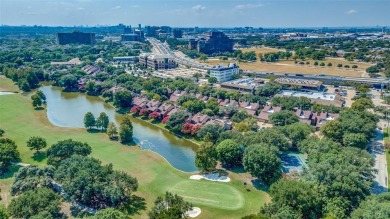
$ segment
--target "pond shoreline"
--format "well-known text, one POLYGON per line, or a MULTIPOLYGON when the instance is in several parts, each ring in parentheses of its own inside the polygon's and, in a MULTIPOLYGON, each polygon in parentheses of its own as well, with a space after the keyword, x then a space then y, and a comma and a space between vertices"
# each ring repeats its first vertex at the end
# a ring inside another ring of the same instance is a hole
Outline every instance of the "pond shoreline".
POLYGON ((46 119, 52 124, 58 127, 73 128, 81 128, 85 130, 83 123, 83 118, 86 112, 92 112, 95 116, 104 111, 110 117, 110 121, 114 122, 118 125, 124 116, 130 116, 133 121, 134 130, 133 141, 141 150, 151 151, 163 158, 174 168, 182 172, 189 173, 197 172, 198 168, 195 165, 195 153, 200 144, 198 143, 172 132, 165 128, 146 120, 133 116, 130 112, 118 110, 111 102, 107 102, 100 96, 92 96, 79 92, 64 92, 61 87, 50 85, 45 85, 39 88, 43 91, 47 97, 47 104, 45 108, 46 119))

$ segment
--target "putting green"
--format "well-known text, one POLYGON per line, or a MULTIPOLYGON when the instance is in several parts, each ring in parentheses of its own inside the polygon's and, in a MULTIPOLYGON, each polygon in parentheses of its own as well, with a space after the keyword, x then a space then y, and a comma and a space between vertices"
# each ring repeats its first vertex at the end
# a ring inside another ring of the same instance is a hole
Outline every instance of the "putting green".
POLYGON ((244 199, 241 192, 230 186, 220 182, 216 182, 212 183, 204 181, 183 181, 178 183, 169 189, 170 192, 175 193, 183 197, 187 201, 192 203, 195 205, 202 205, 211 206, 222 209, 230 210, 234 210, 244 207, 244 199))

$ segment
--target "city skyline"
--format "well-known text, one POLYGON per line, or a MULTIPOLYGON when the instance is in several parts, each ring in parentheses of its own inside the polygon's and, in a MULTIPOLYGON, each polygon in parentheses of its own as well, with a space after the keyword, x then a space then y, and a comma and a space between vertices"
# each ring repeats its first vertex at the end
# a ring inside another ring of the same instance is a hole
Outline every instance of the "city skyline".
POLYGON ((304 0, 258 1, 235 0, 221 1, 170 0, 162 2, 154 0, 138 1, 131 1, 115 0, 111 1, 95 0, 35 0, 31 1, 23 0, 0 0, 0 24, 5 25, 17 25, 69 26, 80 25, 87 26, 129 24, 134 25, 140 23, 144 25, 168 25, 176 27, 191 27, 195 26, 206 27, 233 27, 242 26, 265 27, 351 27, 378 26, 390 26, 390 1, 378 0, 373 1, 363 0, 358 1, 346 0, 334 0, 328 1, 320 0, 308 1, 304 0))

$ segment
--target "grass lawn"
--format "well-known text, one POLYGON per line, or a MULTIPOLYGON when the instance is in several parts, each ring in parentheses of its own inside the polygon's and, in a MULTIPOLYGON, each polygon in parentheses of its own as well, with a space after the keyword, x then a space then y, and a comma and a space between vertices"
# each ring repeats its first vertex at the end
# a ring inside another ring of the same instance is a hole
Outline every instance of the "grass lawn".
MULTIPOLYGON (((180 194, 188 195, 190 200, 201 200, 206 193, 214 193, 225 192, 230 193, 223 196, 209 195, 205 197, 216 202, 221 201, 219 197, 225 197, 232 201, 236 195, 242 204, 229 204, 223 201, 225 209, 216 206, 213 202, 209 203, 205 202, 194 202, 194 206, 198 206, 202 208, 202 213, 198 218, 238 218, 245 215, 258 212, 260 207, 269 199, 267 193, 256 189, 252 186, 244 186, 241 180, 241 174, 230 173, 229 175, 233 180, 228 183, 218 183, 207 181, 194 181, 189 179, 190 174, 176 170, 160 156, 154 153, 142 150, 135 146, 128 146, 122 145, 117 142, 109 140, 106 134, 100 133, 88 133, 85 129, 77 128, 63 128, 54 126, 48 121, 44 110, 37 111, 33 109, 30 100, 26 97, 19 94, 7 95, 0 96, 0 127, 6 131, 5 136, 14 140, 17 144, 23 162, 42 166, 46 165, 46 159, 41 157, 37 158, 33 156, 33 152, 26 147, 26 142, 30 136, 41 136, 45 138, 50 146, 60 140, 71 138, 78 141, 87 142, 92 148, 92 156, 101 160, 104 164, 112 163, 115 169, 127 172, 131 175, 137 177, 140 186, 136 195, 145 198, 145 202, 146 209, 140 210, 134 210, 131 212, 137 212, 135 218, 147 218, 147 213, 157 196, 163 195, 166 191, 183 188, 184 190, 180 194), (230 207, 235 210, 226 210, 230 207)), ((7 197, 2 203, 9 203, 9 196, 8 192, 12 181, 12 174, 0 176, 0 188, 2 191, 2 198, 7 197)))
POLYGON ((0 75, 0 91, 15 92, 19 91, 19 90, 18 86, 14 84, 11 80, 6 78, 4 75, 0 75))
MULTIPOLYGON (((346 76, 361 77, 367 67, 372 65, 368 63, 356 62, 349 62, 345 60, 333 58, 327 58, 324 60, 318 61, 319 63, 324 62, 326 65, 329 61, 334 66, 330 67, 322 67, 318 66, 316 67, 312 64, 316 61, 310 60, 306 60, 311 63, 308 65, 299 65, 294 63, 294 60, 287 61, 283 60, 279 62, 272 63, 260 62, 258 61, 249 63, 233 61, 238 64, 242 70, 262 71, 288 73, 313 74, 324 74, 338 76, 346 76), (347 64, 351 67, 355 64, 359 66, 357 70, 341 68, 336 67, 338 63, 347 64)), ((204 64, 213 65, 219 64, 221 63, 226 65, 233 60, 224 61, 217 59, 210 59, 204 64)), ((297 61, 300 62, 300 60, 297 61)))
POLYGON ((229 210, 234 210, 242 208, 244 204, 244 199, 241 193, 234 188, 233 187, 216 182, 212 184, 204 181, 196 182, 198 181, 183 181, 178 183, 169 189, 173 193, 175 193, 185 198, 186 200, 195 204, 198 206, 204 205, 208 205, 217 208, 229 210))

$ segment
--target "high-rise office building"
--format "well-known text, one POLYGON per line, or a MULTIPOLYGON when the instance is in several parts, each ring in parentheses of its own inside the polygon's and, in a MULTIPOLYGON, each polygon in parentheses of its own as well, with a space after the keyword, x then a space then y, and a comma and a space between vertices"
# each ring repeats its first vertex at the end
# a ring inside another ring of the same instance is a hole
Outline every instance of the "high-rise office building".
POLYGON ((183 32, 182 30, 178 29, 174 29, 173 32, 173 38, 177 39, 178 38, 182 38, 183 32))
POLYGON ((57 43, 61 45, 70 44, 89 44, 87 45, 94 44, 95 42, 95 33, 86 33, 79 31, 73 31, 75 32, 67 33, 57 33, 56 35, 57 39, 57 43))
MULTIPOLYGON (((221 52, 232 52, 233 50, 233 40, 231 39, 222 32, 216 31, 212 31, 204 38, 199 39, 196 41, 197 45, 197 50, 202 53, 209 54, 211 54, 221 52)), ((189 45, 189 49, 193 49, 195 43, 194 40, 190 40, 189 45)))

